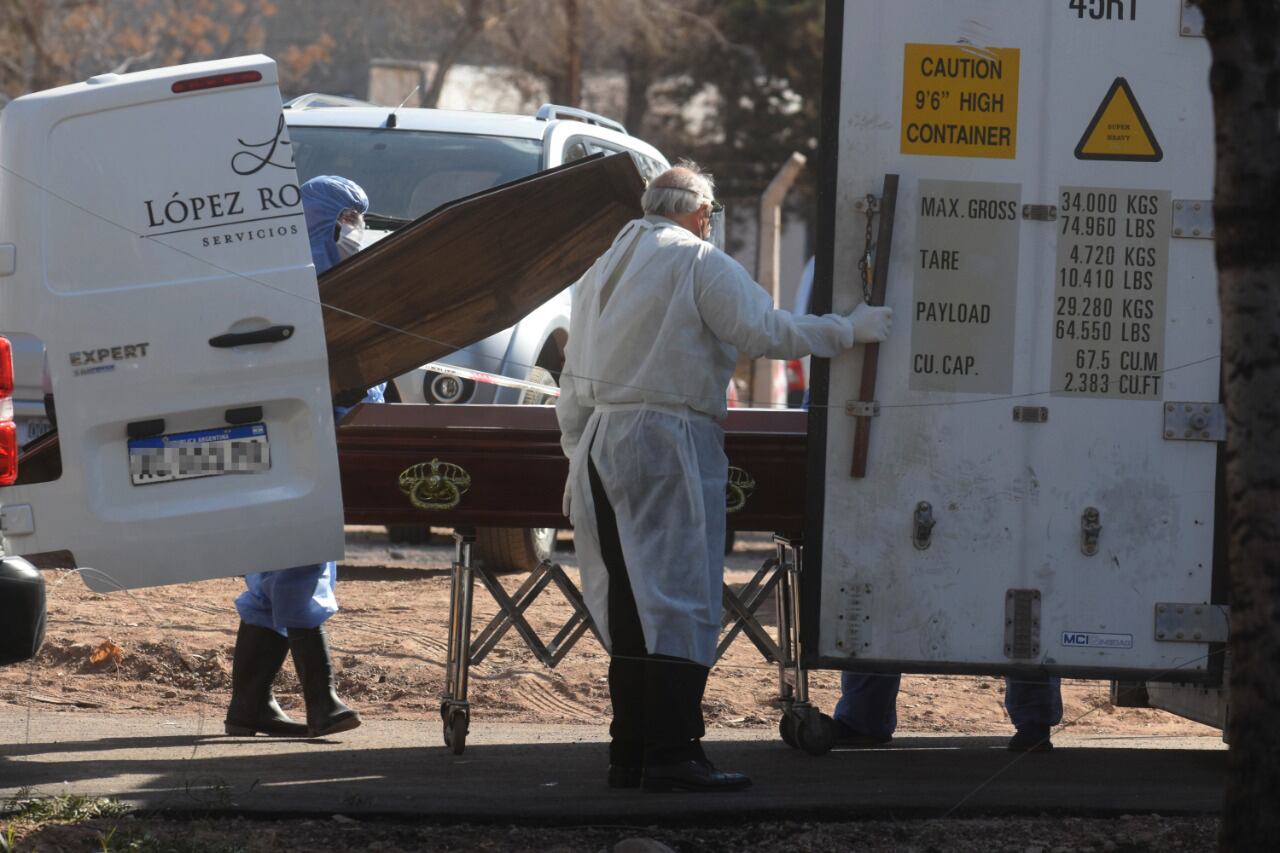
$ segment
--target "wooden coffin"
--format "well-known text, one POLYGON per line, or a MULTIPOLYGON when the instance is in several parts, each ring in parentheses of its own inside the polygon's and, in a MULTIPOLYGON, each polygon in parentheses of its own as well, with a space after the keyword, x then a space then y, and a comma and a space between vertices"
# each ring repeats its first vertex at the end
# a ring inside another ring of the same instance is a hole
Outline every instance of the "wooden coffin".
POLYGON ((360 399, 366 389, 509 327, 580 277, 611 244, 623 224, 641 215, 642 180, 628 154, 589 158, 444 205, 321 275, 319 281, 329 359, 331 386, 335 399, 360 399))
MULTIPOLYGON (((569 527, 560 509, 568 465, 559 445, 560 435, 553 406, 500 406, 362 405, 351 412, 337 430, 343 497, 347 524, 417 524, 446 527, 569 527), (430 509, 414 507, 414 489, 420 503, 437 505, 430 509)), ((734 483, 727 498, 742 505, 727 516, 730 529, 801 533, 805 497, 806 413, 794 410, 731 410, 725 424, 727 454, 734 483)))

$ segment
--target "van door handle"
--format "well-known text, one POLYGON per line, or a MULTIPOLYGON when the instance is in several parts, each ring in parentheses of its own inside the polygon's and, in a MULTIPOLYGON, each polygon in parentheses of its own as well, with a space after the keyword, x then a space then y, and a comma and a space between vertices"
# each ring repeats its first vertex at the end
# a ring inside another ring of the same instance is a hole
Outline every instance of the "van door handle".
POLYGON ((223 334, 209 339, 209 345, 216 348, 228 348, 248 345, 280 342, 289 339, 293 334, 296 328, 292 325, 276 325, 262 329, 248 332, 223 334))

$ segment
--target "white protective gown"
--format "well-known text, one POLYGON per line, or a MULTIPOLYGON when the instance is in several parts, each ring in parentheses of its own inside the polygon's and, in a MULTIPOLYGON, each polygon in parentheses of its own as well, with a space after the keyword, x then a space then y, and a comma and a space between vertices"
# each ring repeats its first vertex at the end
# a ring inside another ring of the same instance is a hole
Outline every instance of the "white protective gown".
POLYGON ((648 651, 713 665, 720 624, 725 530, 727 462, 719 420, 726 414, 726 392, 738 355, 787 359, 813 354, 828 357, 853 344, 853 326, 848 317, 799 315, 773 308, 771 297, 731 257, 664 217, 650 216, 630 222, 577 284, 557 412, 565 455, 570 459, 571 512, 585 600, 608 644, 608 575, 603 562, 586 461, 588 451, 617 517, 618 531, 648 651))

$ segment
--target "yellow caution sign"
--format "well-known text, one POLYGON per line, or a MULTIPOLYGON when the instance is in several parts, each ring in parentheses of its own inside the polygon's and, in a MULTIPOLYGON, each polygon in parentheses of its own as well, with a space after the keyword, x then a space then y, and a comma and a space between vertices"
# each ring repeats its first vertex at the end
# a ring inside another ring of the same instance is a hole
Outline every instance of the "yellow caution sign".
POLYGON ((1163 158, 1163 152, 1127 81, 1119 76, 1113 83, 1075 149, 1075 158, 1083 160, 1158 162, 1163 158))
POLYGON ((966 45, 909 43, 905 45, 902 105, 901 153, 913 155, 953 156, 1014 159, 1016 155, 1020 51, 1016 48, 978 48, 966 45))

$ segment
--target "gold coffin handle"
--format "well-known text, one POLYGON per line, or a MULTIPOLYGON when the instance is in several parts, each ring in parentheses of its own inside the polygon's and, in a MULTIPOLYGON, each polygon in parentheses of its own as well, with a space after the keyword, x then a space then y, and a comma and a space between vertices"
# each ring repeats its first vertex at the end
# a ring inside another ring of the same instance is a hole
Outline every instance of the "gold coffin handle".
POLYGON ((408 497, 414 507, 428 511, 439 511, 455 509, 460 503, 462 496, 468 491, 472 478, 461 466, 434 458, 428 463, 417 463, 399 474, 399 487, 408 497))
POLYGON ((755 489, 756 484, 753 478, 742 468, 730 466, 728 470, 726 493, 726 513, 733 513, 742 509, 755 489))

